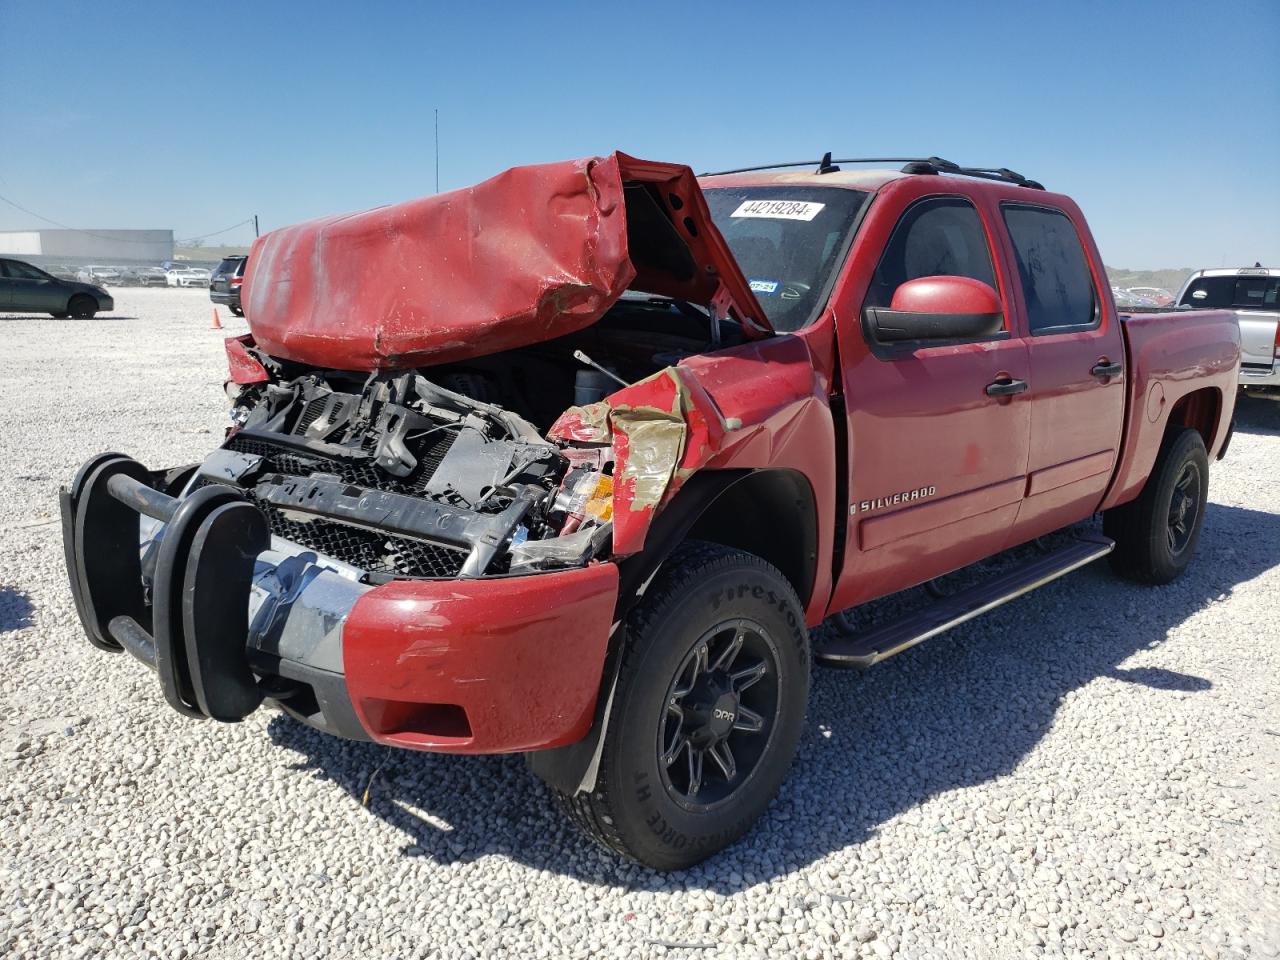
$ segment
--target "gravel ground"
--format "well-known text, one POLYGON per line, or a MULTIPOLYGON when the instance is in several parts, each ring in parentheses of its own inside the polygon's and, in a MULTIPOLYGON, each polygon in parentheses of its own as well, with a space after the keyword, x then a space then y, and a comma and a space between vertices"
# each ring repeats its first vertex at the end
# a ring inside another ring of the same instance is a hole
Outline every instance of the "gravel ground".
MULTIPOLYGON (((339 742, 264 710, 238 726, 190 722, 165 707, 155 678, 128 657, 99 654, 83 639, 64 580, 55 493, 88 455, 118 449, 157 466, 193 460, 215 445, 224 419, 222 348, 202 292, 120 289, 117 313, 88 322, 0 316, 5 367, 0 382, 0 724, 0 957, 595 957, 768 957, 1277 956, 1280 952, 1280 448, 1280 403, 1245 401, 1228 459, 1214 468, 1208 519, 1196 564, 1180 583, 1150 590, 1119 582, 1099 563, 861 675, 819 672, 798 762, 774 807, 746 841, 688 873, 665 877, 615 862, 570 829, 518 757, 442 757, 339 742)), ((222 311, 228 333, 245 329, 222 311)))

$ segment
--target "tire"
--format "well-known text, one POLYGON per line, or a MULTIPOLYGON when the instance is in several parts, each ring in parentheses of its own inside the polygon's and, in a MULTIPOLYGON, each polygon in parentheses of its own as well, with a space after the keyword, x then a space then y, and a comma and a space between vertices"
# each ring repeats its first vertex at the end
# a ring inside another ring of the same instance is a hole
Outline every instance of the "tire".
POLYGON ((66 319, 69 315, 69 313, 65 311, 58 312, 51 312, 51 317, 58 319, 66 319))
POLYGON ((229 308, 232 314, 237 317, 244 317, 244 312, 242 306, 236 305, 230 305, 229 308))
POLYGON ((1166 436, 1152 472, 1138 499, 1104 512, 1104 532, 1117 543, 1110 557, 1112 568, 1123 577, 1147 584, 1166 584, 1183 574, 1193 557, 1203 524, 1208 486, 1208 460, 1202 436, 1194 429, 1173 430, 1166 436))
POLYGON ((72 298, 68 306, 68 311, 73 318, 80 319, 92 319, 96 314, 98 307, 96 300, 90 296, 82 294, 72 298))
POLYGON ((573 796, 558 794, 561 804, 585 832, 610 851, 662 871, 689 867, 735 842, 749 830, 774 797, 792 761, 802 729, 809 688, 809 645, 802 607, 789 582, 759 556, 696 541, 681 546, 663 566, 641 602, 627 618, 624 650, 594 791, 573 796))

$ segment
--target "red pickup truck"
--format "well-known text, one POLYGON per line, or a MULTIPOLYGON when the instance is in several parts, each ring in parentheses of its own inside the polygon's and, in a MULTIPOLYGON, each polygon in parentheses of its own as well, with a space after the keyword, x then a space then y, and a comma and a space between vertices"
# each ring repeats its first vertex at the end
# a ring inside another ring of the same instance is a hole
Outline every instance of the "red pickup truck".
POLYGON ((469 189, 274 231, 254 243, 241 297, 253 334, 227 340, 232 421, 222 446, 197 465, 155 470, 119 453, 90 459, 61 498, 70 586, 90 641, 104 651, 126 650, 155 669, 167 702, 187 716, 237 722, 268 701, 305 723, 342 737, 445 753, 523 752, 581 826, 611 850, 662 870, 690 865, 742 836, 771 801, 791 761, 804 719, 811 664, 865 667, 1108 553, 1118 573, 1152 584, 1172 580, 1189 564, 1205 513, 1209 462, 1226 452, 1236 390, 1240 335, 1227 311, 1118 316, 1094 241, 1076 204, 1009 170, 962 168, 939 158, 906 161, 900 170, 866 170, 833 160, 695 177, 687 167, 617 155, 513 169, 469 189), (844 612, 1101 513, 1102 528, 871 632, 852 632, 844 612), (809 629, 833 622, 813 651, 809 629))

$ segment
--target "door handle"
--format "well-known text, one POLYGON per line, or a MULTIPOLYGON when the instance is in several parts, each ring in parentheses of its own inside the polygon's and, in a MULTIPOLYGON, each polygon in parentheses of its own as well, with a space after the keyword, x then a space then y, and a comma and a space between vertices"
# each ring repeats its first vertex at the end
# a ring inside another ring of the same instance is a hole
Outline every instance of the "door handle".
POLYGON ((1001 378, 986 386, 985 391, 988 396, 999 397, 1010 396, 1024 392, 1029 388, 1027 382, 1019 379, 1001 378))
POLYGON ((1091 370, 1092 375, 1101 378, 1107 378, 1117 376, 1123 372, 1123 364, 1119 362, 1109 362, 1103 357, 1091 370))

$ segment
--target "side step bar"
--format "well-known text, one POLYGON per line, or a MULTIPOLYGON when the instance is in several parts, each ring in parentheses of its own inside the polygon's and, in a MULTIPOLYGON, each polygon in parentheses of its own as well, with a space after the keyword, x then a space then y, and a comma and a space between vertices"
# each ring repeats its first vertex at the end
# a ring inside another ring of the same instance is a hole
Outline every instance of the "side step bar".
POLYGON ((864 669, 963 623, 1109 554, 1115 547, 1114 541, 1100 535, 1090 535, 983 583, 929 605, 925 608, 857 635, 838 638, 822 646, 814 655, 815 662, 829 668, 864 669))

